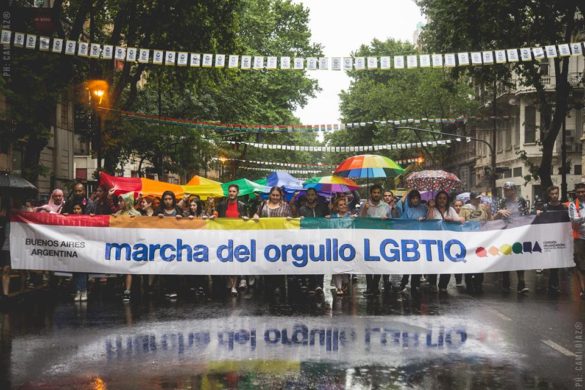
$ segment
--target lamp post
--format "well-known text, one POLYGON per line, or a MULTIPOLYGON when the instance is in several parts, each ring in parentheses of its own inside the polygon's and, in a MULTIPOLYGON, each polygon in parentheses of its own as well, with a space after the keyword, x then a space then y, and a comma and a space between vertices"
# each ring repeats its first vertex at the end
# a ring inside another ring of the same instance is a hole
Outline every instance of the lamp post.
POLYGON ((395 129, 404 129, 423 132, 440 135, 460 140, 461 139, 471 140, 485 144, 488 148, 490 152, 491 160, 491 167, 490 182, 492 197, 496 197, 496 165, 495 150, 492 144, 482 139, 466 136, 461 136, 453 134, 432 130, 418 128, 412 127, 395 127, 395 129))
POLYGON ((92 109, 90 122, 93 126, 95 115, 97 115, 97 126, 96 131, 91 133, 92 142, 92 146, 96 153, 97 163, 97 169, 101 171, 102 165, 102 134, 103 122, 105 111, 101 110, 109 107, 109 95, 108 97, 109 84, 104 80, 90 80, 86 82, 85 88, 87 92, 88 100, 88 106, 92 109))

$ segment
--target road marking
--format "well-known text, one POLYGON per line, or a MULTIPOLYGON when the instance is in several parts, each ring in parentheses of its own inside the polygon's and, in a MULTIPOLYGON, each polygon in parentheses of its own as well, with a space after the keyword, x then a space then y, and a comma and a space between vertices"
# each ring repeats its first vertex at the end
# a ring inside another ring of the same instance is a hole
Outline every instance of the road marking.
POLYGON ((541 340, 543 343, 560 353, 566 356, 571 357, 576 357, 576 355, 572 352, 568 350, 560 345, 556 343, 551 340, 541 340))
POLYGON ((513 321, 512 318, 511 318, 496 310, 494 310, 495 314, 500 318, 507 321, 513 321))

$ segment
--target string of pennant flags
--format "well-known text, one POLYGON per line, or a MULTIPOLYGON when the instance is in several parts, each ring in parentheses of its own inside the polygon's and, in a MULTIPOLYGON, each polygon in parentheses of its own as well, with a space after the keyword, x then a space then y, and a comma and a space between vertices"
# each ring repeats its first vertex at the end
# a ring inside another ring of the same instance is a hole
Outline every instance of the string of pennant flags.
POLYGON ((101 110, 114 111, 120 114, 120 116, 133 120, 147 121, 159 124, 168 124, 182 126, 192 127, 205 130, 212 130, 220 132, 238 132, 243 131, 251 133, 281 133, 304 132, 330 132, 349 129, 354 129, 373 125, 382 126, 391 126, 429 124, 452 124, 460 121, 475 120, 510 119, 510 116, 461 116, 450 118, 389 119, 357 122, 320 124, 298 124, 280 125, 225 123, 175 118, 135 112, 100 108, 101 110))
MULTIPOLYGON (((433 147, 450 144, 454 141, 458 142, 462 141, 462 138, 456 138, 452 140, 450 139, 431 141, 426 141, 410 143, 390 144, 373 145, 353 146, 307 146, 293 145, 271 144, 240 141, 234 141, 228 140, 222 142, 229 144, 242 144, 261 149, 296 151, 317 152, 329 152, 333 153, 348 152, 367 152, 383 150, 402 150, 415 149, 423 147, 433 147)), ((469 141, 471 140, 467 137, 462 137, 469 141)))
POLYGON ((307 58, 284 56, 242 55, 231 54, 197 53, 175 50, 142 48, 78 41, 2 29, 0 39, 0 44, 33 50, 95 59, 112 60, 148 64, 197 68, 221 68, 251 70, 331 70, 335 71, 364 70, 376 70, 456 67, 528 62, 542 59, 583 55, 585 42, 562 43, 541 46, 480 51, 468 51, 453 53, 380 56, 336 57, 311 57, 307 58))
MULTIPOLYGON (((324 170, 335 169, 338 165, 325 164, 321 163, 293 163, 287 162, 265 161, 260 161, 243 159, 231 158, 226 158, 222 157, 220 158, 212 158, 211 161, 231 162, 231 161, 249 164, 262 165, 267 165, 273 167, 300 168, 318 168, 324 170)), ((397 163, 401 165, 405 165, 418 163, 422 163, 425 159, 422 157, 416 157, 407 159, 393 160, 397 163)))
POLYGON ((280 167, 303 168, 311 168, 311 167, 323 169, 333 169, 337 167, 337 165, 333 165, 317 163, 306 164, 298 163, 281 162, 269 161, 259 161, 242 159, 230 158, 213 158, 212 160, 220 161, 224 162, 229 161, 240 162, 249 164, 264 165, 276 166, 280 167))
MULTIPOLYGON (((293 174, 316 174, 321 173, 327 169, 316 170, 298 169, 284 169, 283 172, 287 172, 293 174)), ((241 169, 262 172, 274 172, 275 170, 271 168, 264 168, 245 166, 240 166, 237 168, 241 169)))

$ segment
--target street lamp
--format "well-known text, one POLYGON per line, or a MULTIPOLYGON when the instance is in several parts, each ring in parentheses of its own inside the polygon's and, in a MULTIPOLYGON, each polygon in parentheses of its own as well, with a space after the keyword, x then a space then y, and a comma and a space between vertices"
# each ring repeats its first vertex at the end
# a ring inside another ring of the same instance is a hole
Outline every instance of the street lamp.
POLYGON ((97 131, 92 136, 92 143, 96 153, 98 170, 101 170, 102 166, 101 162, 102 158, 101 154, 102 142, 102 128, 105 111, 103 110, 109 108, 109 93, 108 95, 109 85, 107 81, 97 79, 99 80, 88 80, 85 84, 85 89, 87 92, 87 104, 92 110, 91 122, 93 125, 94 119, 94 114, 98 114, 97 131))
POLYGON ((461 136, 454 134, 447 133, 439 131, 433 130, 424 129, 412 127, 395 127, 396 130, 403 129, 418 131, 434 134, 440 135, 460 140, 461 139, 466 139, 468 142, 474 140, 472 141, 480 142, 486 145, 490 151, 491 161, 491 166, 490 183, 491 187, 492 197, 495 197, 497 189, 496 186, 496 168, 495 151, 492 144, 482 139, 468 136, 461 136))

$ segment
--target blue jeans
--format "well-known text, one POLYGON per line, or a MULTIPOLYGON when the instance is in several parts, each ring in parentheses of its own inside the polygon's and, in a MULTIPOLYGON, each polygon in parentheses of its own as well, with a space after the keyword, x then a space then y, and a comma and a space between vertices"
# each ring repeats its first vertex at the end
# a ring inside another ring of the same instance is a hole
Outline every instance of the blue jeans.
POLYGON ((73 279, 76 292, 77 291, 87 291, 87 287, 88 275, 87 273, 73 273, 73 279))

